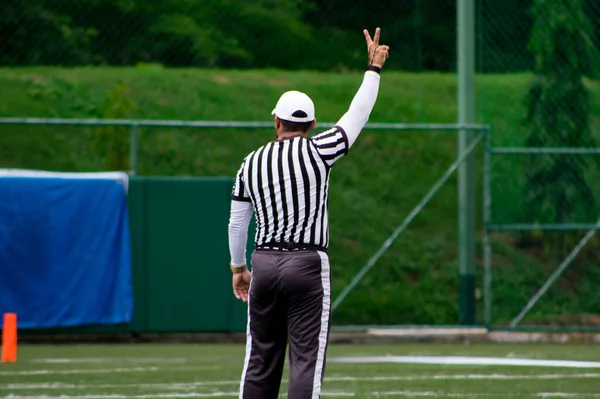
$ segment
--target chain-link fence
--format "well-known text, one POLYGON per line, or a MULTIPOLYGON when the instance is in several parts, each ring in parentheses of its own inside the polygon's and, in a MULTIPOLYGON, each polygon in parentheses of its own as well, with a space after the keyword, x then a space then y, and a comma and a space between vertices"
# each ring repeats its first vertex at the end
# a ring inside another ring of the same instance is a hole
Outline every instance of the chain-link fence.
POLYGON ((598 52, 600 48, 600 3, 592 0, 508 0, 500 2, 491 0, 480 0, 478 11, 478 72, 480 76, 478 88, 478 109, 480 118, 487 122, 494 122, 494 144, 504 145, 553 146, 571 146, 592 145, 590 130, 596 131, 598 107, 597 87, 590 83, 590 79, 595 79, 600 71, 598 52), (503 124, 497 113, 503 114, 505 120, 519 123, 503 124))
POLYGON ((392 2, 355 1, 350 8, 344 0, 175 0, 160 2, 146 2, 130 0, 98 0, 83 2, 71 0, 6 0, 0 15, 0 65, 18 66, 29 65, 135 65, 139 63, 156 63, 167 66, 252 68, 273 67, 277 68, 338 70, 362 68, 364 59, 362 28, 385 27, 384 40, 394 48, 395 56, 389 64, 411 70, 451 70, 454 65, 454 1, 413 0, 392 2))
POLYGON ((487 230, 496 232, 490 235, 491 245, 487 260, 493 268, 487 286, 493 294, 485 322, 510 326, 555 325, 600 325, 596 315, 600 313, 597 291, 590 286, 590 281, 598 281, 595 231, 600 213, 600 187, 598 183, 600 130, 599 119, 600 94, 594 81, 599 72, 598 53, 600 42, 600 2, 584 0, 540 0, 498 1, 483 0, 479 11, 480 23, 479 69, 481 73, 479 106, 485 119, 494 107, 514 123, 492 123, 494 132, 490 148, 489 215, 487 230), (507 101, 506 91, 518 92, 517 101, 507 101))
POLYGON ((597 199, 600 194, 600 170, 594 166, 582 172, 575 169, 576 164, 593 165, 600 161, 600 148, 549 148, 495 147, 490 145, 487 149, 486 172, 486 207, 485 211, 486 227, 484 246, 484 277, 487 302, 482 316, 488 325, 511 327, 555 327, 573 326, 600 327, 600 299, 596 285, 599 277, 597 269, 599 241, 595 235, 600 228, 600 203, 597 199), (552 165, 557 164, 553 177, 558 179, 562 176, 565 181, 549 182, 540 188, 533 186, 529 172, 533 164, 552 165))
MULTIPOLYGON (((318 68, 356 68, 355 61, 364 55, 354 44, 362 44, 361 29, 383 26, 385 42, 391 45, 395 55, 389 61, 392 66, 413 71, 429 70, 450 71, 455 70, 456 0, 404 0, 375 3, 364 0, 354 1, 350 7, 342 0, 175 0, 153 3, 130 0, 97 0, 85 2, 70 0, 6 0, 0 15, 0 65, 10 66, 37 65, 131 65, 148 61, 170 66, 180 66, 318 68)), ((539 9, 543 4, 554 9, 555 15, 573 15, 572 23, 579 26, 586 25, 590 41, 598 48, 600 5, 592 0, 563 1, 555 0, 477 0, 479 71, 483 73, 510 73, 534 70, 536 57, 532 41, 545 41, 552 33, 536 25, 536 21, 548 18, 539 9), (575 16, 577 9, 581 10, 582 16, 575 16)))
MULTIPOLYGON (((391 2, 328 0, 174 0, 158 2, 127 0, 4 0, 0 17, 0 78, 0 116, 265 120, 278 94, 284 89, 309 86, 323 100, 327 120, 335 117, 349 99, 356 82, 343 79, 347 71, 360 71, 365 64, 362 28, 382 27, 382 41, 392 47, 385 78, 373 122, 453 123, 456 119, 456 0, 399 0, 391 2), (276 72, 268 68, 328 72, 320 74, 276 72), (257 113, 247 102, 259 102, 265 113, 257 113), (235 75, 225 69, 259 70, 235 75), (65 69, 73 66, 112 68, 65 69), (269 94, 259 98, 257 91, 269 94)), ((476 0, 477 122, 491 125, 493 147, 555 148, 557 152, 494 155, 490 167, 493 223, 544 225, 593 224, 600 218, 599 156, 559 152, 564 148, 597 149, 600 141, 600 89, 595 80, 600 68, 597 54, 600 47, 600 2, 593 0, 476 0)), ((5 166, 55 167, 66 170, 102 169, 114 164, 109 154, 126 154, 128 143, 113 138, 130 133, 116 129, 44 129, 21 127, 2 132, 0 155, 5 166)), ((535 293, 535 283, 522 283, 510 267, 527 268, 532 281, 537 281, 562 260, 585 233, 559 233, 537 229, 497 233, 493 240, 493 264, 503 278, 494 281, 496 292, 520 291, 514 298, 525 298, 535 293)), ((141 131, 140 157, 155 160, 142 167, 141 173, 184 174, 228 174, 234 166, 223 163, 232 142, 225 131, 180 133, 141 131), (212 151, 197 151, 198 135, 212 151)), ((600 282, 592 267, 597 259, 589 255, 574 258, 572 284, 554 285, 549 292, 547 306, 540 306, 539 321, 563 320, 570 314, 593 311, 573 299, 593 281, 600 282), (568 307, 556 306, 571 297, 568 307)), ((410 152, 429 160, 441 144, 426 137, 408 141, 410 152)), ((498 322, 507 322, 520 305, 494 302, 498 322)), ((440 209, 436 214, 454 226, 454 216, 440 209)), ((258 143, 262 135, 249 134, 241 141, 258 143)), ((411 264, 399 255, 398 262, 405 264, 405 275, 411 275, 411 264)), ((391 148, 404 145, 389 136, 386 140, 391 148)), ((424 281, 424 277, 416 273, 406 281, 424 281)), ((414 185, 408 177, 401 183, 405 188, 414 185)), ((353 236, 348 245, 359 245, 353 236)), ((454 146, 445 148, 454 155, 454 146)))

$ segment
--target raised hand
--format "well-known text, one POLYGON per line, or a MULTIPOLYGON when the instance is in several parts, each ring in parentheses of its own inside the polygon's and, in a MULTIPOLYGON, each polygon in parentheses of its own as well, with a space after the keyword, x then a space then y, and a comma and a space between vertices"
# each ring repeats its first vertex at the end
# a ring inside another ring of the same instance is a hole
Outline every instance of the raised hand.
POLYGON ((376 28, 373 40, 366 28, 363 32, 366 40, 369 60, 369 64, 381 68, 384 64, 386 60, 389 56, 389 46, 379 44, 380 36, 380 28, 376 28))

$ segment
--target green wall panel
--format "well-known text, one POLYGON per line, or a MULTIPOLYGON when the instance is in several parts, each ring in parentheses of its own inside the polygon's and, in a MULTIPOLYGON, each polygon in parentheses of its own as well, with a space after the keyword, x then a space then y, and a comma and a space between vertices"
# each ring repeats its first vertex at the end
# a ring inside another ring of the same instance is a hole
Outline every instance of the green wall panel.
POLYGON ((146 179, 142 178, 131 178, 129 184, 128 203, 129 207, 130 237, 132 260, 132 278, 134 303, 133 318, 132 322, 125 326, 125 331, 140 332, 147 330, 147 318, 148 314, 147 301, 148 292, 147 287, 147 250, 146 246, 147 228, 147 217, 146 204, 147 200, 146 189, 146 179))
POLYGON ((228 267, 229 258, 227 239, 227 231, 232 179, 176 179, 152 179, 147 182, 148 235, 147 240, 148 272, 148 329, 153 332, 228 331, 229 323, 231 274, 228 267))

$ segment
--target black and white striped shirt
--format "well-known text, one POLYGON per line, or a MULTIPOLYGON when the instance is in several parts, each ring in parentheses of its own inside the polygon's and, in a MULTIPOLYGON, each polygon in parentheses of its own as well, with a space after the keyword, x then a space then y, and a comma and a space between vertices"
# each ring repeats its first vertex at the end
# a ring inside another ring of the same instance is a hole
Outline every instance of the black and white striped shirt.
POLYGON ((310 138, 299 136, 273 141, 250 153, 244 160, 237 173, 233 189, 229 233, 229 245, 232 265, 238 267, 246 264, 246 249, 248 229, 253 211, 256 216, 257 224, 255 243, 257 247, 270 247, 280 249, 311 249, 324 250, 329 247, 328 198, 330 173, 335 163, 348 153, 368 119, 377 98, 380 76, 376 72, 366 71, 363 81, 348 110, 332 129, 310 138))
POLYGON ((257 226, 255 241, 257 247, 273 246, 278 248, 280 243, 291 243, 302 244, 319 249, 327 249, 329 242, 328 215, 328 190, 331 167, 341 158, 348 153, 349 145, 347 136, 342 128, 336 127, 325 132, 310 138, 299 136, 271 142, 247 156, 237 174, 232 199, 240 201, 250 201, 255 211, 257 226))

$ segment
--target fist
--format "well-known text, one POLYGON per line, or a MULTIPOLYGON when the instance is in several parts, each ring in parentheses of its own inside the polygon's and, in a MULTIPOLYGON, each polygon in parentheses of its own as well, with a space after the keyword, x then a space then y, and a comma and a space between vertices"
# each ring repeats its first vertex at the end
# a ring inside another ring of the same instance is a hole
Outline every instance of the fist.
POLYGON ((379 44, 380 36, 380 28, 377 28, 374 35, 373 39, 372 39, 367 29, 363 31, 367 45, 369 61, 369 64, 381 68, 389 56, 389 46, 379 44))

